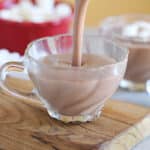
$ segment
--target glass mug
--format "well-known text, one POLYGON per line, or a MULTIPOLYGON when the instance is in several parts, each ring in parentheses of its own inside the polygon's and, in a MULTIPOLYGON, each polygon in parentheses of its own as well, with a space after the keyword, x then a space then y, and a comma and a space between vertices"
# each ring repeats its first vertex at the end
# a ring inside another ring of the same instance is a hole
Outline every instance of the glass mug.
POLYGON ((82 49, 84 62, 87 59, 94 59, 100 57, 98 55, 112 58, 115 62, 101 66, 95 65, 97 66, 86 67, 86 65, 81 67, 71 67, 72 45, 72 35, 59 35, 59 36, 43 38, 32 42, 27 47, 23 62, 10 62, 6 64, 0 69, 1 85, 3 89, 15 96, 28 99, 29 97, 18 92, 17 90, 13 91, 10 87, 6 86, 5 81, 7 74, 13 70, 13 68, 16 68, 16 71, 20 69, 23 71, 28 73, 30 79, 34 85, 33 93, 38 97, 45 106, 48 112, 51 117, 65 122, 72 122, 77 121, 82 122, 91 121, 99 116, 106 100, 111 97, 117 88, 121 79, 122 79, 125 71, 128 57, 128 50, 125 48, 117 46, 116 44, 103 38, 99 36, 94 36, 88 35, 84 37, 83 47, 82 49))
POLYGON ((129 15, 119 16, 109 17, 104 20, 100 26, 99 30, 99 34, 104 37, 119 43, 124 46, 128 47, 129 51, 129 57, 126 71, 124 80, 120 83, 120 87, 124 89, 136 91, 143 91, 148 90, 149 85, 150 73, 150 21, 150 15, 131 14, 129 15))

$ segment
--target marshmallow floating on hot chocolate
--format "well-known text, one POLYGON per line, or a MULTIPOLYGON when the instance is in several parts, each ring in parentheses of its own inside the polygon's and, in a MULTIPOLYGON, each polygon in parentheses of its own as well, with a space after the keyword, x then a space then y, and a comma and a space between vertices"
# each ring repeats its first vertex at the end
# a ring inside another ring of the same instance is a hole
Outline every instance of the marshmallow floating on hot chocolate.
POLYGON ((17 4, 13 5, 10 9, 6 9, 0 10, 0 18, 21 22, 23 21, 38 22, 52 21, 56 21, 60 20, 60 19, 68 16, 71 15, 72 11, 70 6, 65 3, 61 3, 55 6, 54 0, 36 0, 36 4, 34 4, 29 0, 25 1, 21 1, 17 4))
POLYGON ((131 38, 146 40, 150 38, 150 22, 138 21, 136 22, 135 22, 131 24, 129 24, 125 27, 124 28, 122 32, 122 34, 124 37, 131 38))

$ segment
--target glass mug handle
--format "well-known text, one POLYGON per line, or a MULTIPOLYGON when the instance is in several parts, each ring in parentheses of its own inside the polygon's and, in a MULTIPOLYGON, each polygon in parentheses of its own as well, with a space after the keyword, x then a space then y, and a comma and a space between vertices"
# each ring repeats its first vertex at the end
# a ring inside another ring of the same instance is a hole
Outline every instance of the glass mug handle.
MULTIPOLYGON (((27 78, 28 76, 28 75, 25 70, 25 68, 23 64, 23 62, 9 62, 5 64, 0 68, 0 88, 5 92, 7 92, 7 94, 11 94, 11 95, 21 99, 32 99, 32 100, 34 99, 35 101, 36 94, 35 96, 34 88, 29 92, 30 91, 26 92, 19 92, 19 90, 13 90, 12 88, 8 87, 9 86, 5 83, 6 79, 8 73, 14 72, 18 73, 17 72, 21 73, 22 72, 27 78)), ((20 80, 26 80, 24 79, 20 78, 22 79, 20 80)), ((18 81, 14 82, 17 83, 17 82, 18 81)), ((29 78, 28 80, 30 80, 29 78)))

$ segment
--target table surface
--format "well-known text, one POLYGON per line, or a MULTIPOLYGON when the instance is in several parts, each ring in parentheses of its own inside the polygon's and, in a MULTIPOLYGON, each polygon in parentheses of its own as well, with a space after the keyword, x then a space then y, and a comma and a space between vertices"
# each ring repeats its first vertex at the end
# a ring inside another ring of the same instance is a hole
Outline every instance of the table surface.
POLYGON ((132 92, 126 91, 119 89, 112 97, 112 99, 114 99, 128 102, 138 104, 146 107, 150 107, 150 95, 149 95, 145 92, 132 92))

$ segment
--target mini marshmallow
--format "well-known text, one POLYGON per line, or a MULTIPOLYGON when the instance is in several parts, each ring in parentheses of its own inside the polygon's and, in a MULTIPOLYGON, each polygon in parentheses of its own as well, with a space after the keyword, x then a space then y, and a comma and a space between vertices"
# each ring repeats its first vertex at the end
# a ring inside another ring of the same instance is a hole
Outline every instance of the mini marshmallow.
POLYGON ((10 19, 10 11, 6 10, 2 10, 4 11, 1 11, 0 16, 1 18, 6 19, 10 19))
POLYGON ((16 6, 18 10, 18 14, 22 17, 22 20, 29 21, 30 20, 30 16, 32 13, 32 7, 34 6, 30 5, 32 4, 27 1, 22 1, 17 5, 19 6, 16 6))
POLYGON ((56 14, 60 17, 66 17, 70 15, 72 10, 71 9, 69 5, 65 4, 58 4, 55 9, 56 14))
POLYGON ((149 38, 150 38, 150 22, 138 21, 140 22, 136 22, 132 24, 127 25, 123 30, 122 32, 122 36, 132 38, 137 38, 145 40, 149 38))
POLYGON ((54 0, 36 0, 37 7, 42 8, 42 9, 50 12, 51 14, 54 8, 54 4, 55 6, 54 0))

